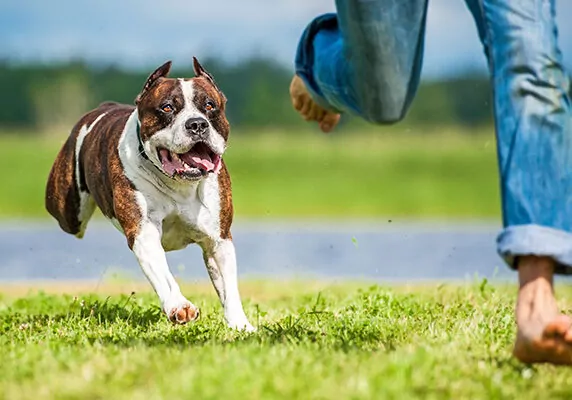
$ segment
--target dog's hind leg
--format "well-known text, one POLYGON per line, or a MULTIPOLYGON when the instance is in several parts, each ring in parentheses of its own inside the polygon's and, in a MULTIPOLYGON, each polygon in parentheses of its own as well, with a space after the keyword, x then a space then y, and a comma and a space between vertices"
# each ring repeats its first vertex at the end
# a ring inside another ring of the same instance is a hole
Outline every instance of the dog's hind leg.
POLYGON ((97 116, 89 115, 75 126, 59 153, 53 165, 48 178, 45 195, 45 205, 47 210, 58 222, 62 230, 79 238, 83 237, 87 224, 94 212, 96 205, 85 184, 79 161, 79 154, 83 140, 93 127, 106 113, 97 116))
POLYGON ((94 212, 96 207, 96 203, 93 197, 89 193, 80 190, 80 206, 78 212, 79 229, 77 233, 73 234, 78 238, 82 238, 84 236, 87 225, 92 216, 94 212))

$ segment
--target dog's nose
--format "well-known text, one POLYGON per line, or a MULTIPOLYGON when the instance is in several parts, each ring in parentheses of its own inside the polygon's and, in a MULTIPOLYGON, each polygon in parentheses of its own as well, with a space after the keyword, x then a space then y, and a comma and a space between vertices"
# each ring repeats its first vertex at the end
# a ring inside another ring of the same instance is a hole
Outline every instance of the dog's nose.
POLYGON ((198 135, 205 133, 209 126, 208 121, 205 119, 201 117, 196 117, 198 118, 192 118, 188 119, 185 123, 185 127, 187 131, 193 134, 198 135))

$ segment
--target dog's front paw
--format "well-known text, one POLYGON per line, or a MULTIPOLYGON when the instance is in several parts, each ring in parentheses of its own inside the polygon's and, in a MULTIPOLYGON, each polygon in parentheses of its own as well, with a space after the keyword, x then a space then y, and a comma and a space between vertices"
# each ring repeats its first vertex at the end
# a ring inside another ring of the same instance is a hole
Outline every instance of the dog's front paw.
POLYGON ((176 324, 185 324, 189 322, 197 320, 199 318, 200 312, 198 308, 190 302, 184 298, 178 300, 166 302, 163 308, 170 321, 176 324))

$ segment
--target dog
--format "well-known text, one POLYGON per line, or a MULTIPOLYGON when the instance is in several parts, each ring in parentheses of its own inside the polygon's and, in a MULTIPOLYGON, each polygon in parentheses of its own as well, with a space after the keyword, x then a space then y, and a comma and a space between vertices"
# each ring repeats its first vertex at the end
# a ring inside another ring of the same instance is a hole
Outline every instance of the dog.
POLYGON ((244 312, 238 288, 236 255, 231 233, 233 206, 230 176, 222 157, 226 149, 231 128, 225 114, 226 98, 209 72, 193 57, 194 77, 187 79, 169 78, 172 61, 167 61, 152 73, 135 99, 135 106, 106 101, 84 115, 74 127, 55 160, 47 181, 45 200, 46 209, 58 222, 62 230, 81 239, 96 206, 123 235, 159 299, 164 312, 174 324, 184 324, 199 318, 199 309, 184 297, 168 266, 165 252, 182 249, 194 243, 201 247, 206 268, 223 307, 225 319, 229 327, 241 330, 254 331, 244 312))

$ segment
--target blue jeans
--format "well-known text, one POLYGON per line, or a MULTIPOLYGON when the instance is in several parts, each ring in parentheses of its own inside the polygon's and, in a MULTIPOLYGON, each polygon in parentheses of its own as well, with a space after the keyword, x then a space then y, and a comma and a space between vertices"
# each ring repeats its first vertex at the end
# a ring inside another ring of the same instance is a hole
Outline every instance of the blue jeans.
MULTIPOLYGON (((465 0, 474 18, 489 66, 494 95, 494 105, 504 228, 497 238, 497 250, 511 267, 515 267, 515 258, 522 255, 550 256, 558 263, 556 273, 572 274, 572 120, 568 78, 562 66, 562 58, 557 43, 554 0, 465 0)), ((337 14, 325 14, 313 20, 303 32, 296 55, 296 74, 302 78, 315 101, 326 109, 355 114, 372 123, 385 124, 397 122, 403 118, 417 90, 423 58, 427 0, 336 0, 337 14)))

